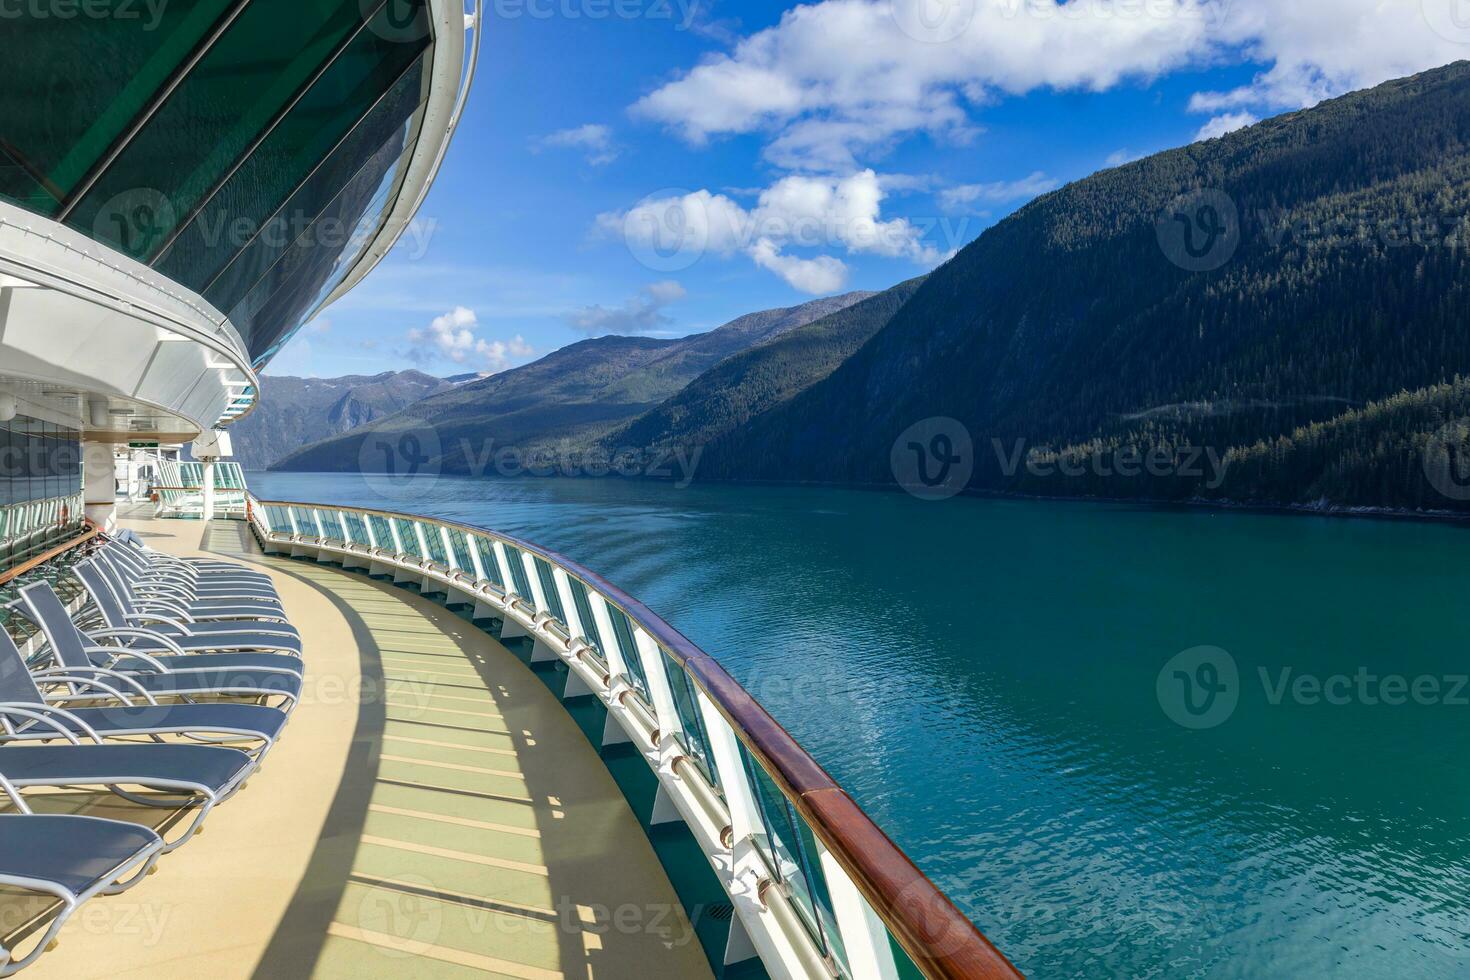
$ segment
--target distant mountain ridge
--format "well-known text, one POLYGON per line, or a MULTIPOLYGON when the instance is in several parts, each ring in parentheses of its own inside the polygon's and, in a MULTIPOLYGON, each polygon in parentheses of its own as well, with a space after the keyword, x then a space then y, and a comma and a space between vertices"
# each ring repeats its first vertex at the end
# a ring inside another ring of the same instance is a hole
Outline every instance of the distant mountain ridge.
MULTIPOLYGON (((614 427, 653 408, 724 358, 874 296, 869 292, 852 292, 788 307, 747 314, 705 333, 675 339, 605 336, 577 342, 526 365, 448 388, 415 404, 411 412, 377 420, 376 430, 433 426, 444 455, 437 463, 444 472, 468 472, 473 464, 463 447, 512 446, 526 452, 547 445, 591 445, 614 427)), ((357 469, 364 432, 347 432, 304 447, 277 462, 274 468, 289 470, 343 471, 357 469)))
POLYGON ((921 275, 812 322, 790 330, 722 360, 664 402, 608 434, 602 442, 609 453, 627 447, 659 453, 677 448, 689 452, 727 437, 749 423, 751 419, 778 406, 825 377, 890 320, 924 280, 921 275))
POLYGON ((262 395, 256 408, 230 428, 234 458, 250 470, 264 469, 299 447, 360 426, 397 411, 433 393, 451 388, 452 382, 412 370, 365 375, 354 375, 326 379, 268 375, 262 378, 262 395))

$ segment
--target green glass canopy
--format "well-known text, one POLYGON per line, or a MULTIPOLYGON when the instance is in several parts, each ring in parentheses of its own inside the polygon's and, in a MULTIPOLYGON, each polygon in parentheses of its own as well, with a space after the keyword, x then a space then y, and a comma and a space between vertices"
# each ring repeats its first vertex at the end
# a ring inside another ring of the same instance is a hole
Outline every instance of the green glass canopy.
POLYGON ((7 85, 0 87, 0 198, 51 218, 157 269, 228 314, 260 367, 351 271, 395 203, 427 96, 427 52, 433 40, 427 0, 188 0, 158 6, 156 15, 140 4, 137 18, 20 19, 6 26, 7 85))

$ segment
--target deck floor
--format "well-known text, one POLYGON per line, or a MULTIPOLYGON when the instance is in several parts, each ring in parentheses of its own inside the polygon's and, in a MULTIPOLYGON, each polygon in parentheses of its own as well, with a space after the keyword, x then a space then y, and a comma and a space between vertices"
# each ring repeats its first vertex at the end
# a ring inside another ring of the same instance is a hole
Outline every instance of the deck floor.
POLYGON ((402 588, 330 566, 261 555, 241 522, 126 521, 155 547, 181 554, 211 553, 239 558, 269 570, 306 644, 307 692, 283 738, 245 792, 211 816, 203 835, 162 861, 159 873, 122 896, 96 899, 62 932, 60 946, 26 973, 36 978, 332 977, 709 978, 705 957, 645 834, 595 751, 546 687, 501 644, 447 609, 402 588))

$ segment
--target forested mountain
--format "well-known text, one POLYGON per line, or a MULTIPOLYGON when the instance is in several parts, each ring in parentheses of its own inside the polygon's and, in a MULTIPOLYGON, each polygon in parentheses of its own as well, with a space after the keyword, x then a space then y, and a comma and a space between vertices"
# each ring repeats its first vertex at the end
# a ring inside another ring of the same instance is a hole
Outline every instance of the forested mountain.
POLYGON ((703 447, 746 425, 750 419, 785 401, 832 372, 863 343, 885 325, 924 280, 921 276, 722 360, 658 406, 610 433, 603 441, 611 452, 623 447, 662 451, 672 447, 703 447))
MULTIPOLYGON (((378 421, 383 429, 432 427, 444 456, 435 463, 445 472, 468 472, 475 464, 467 455, 510 446, 525 454, 548 444, 587 446, 618 425, 655 406, 726 357, 869 298, 873 293, 855 292, 742 316, 710 332, 677 339, 607 336, 578 342, 521 367, 459 385, 415 405, 411 416, 378 421)), ((302 449, 279 461, 274 468, 292 470, 342 471, 358 468, 363 432, 334 437, 302 449)))
POLYGON ((340 433, 392 413, 428 395, 451 388, 453 383, 413 370, 365 376, 358 375, 327 379, 269 375, 262 379, 262 397, 254 410, 230 428, 234 457, 248 469, 264 469, 300 446, 340 433))
POLYGON ((897 459, 908 451, 933 456, 934 474, 972 468, 969 488, 1027 493, 1464 509, 1466 503, 1433 489, 1425 458, 1447 459, 1432 435, 1465 408, 1462 377, 1470 374, 1470 70, 1461 62, 1106 171, 1047 194, 991 228, 928 278, 886 326, 828 377, 708 448, 699 477, 893 484, 897 459), (1162 477, 1120 471, 1112 462, 1206 451, 1229 463, 1222 478, 1161 465, 1162 477), (954 439, 899 438, 915 424, 937 417, 954 418, 970 448, 960 453, 954 439))

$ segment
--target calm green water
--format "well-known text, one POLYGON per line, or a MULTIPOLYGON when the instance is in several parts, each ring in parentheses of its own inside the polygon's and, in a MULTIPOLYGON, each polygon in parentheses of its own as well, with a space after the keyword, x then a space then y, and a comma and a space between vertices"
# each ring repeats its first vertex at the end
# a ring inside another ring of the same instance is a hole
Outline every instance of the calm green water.
POLYGON ((1470 973, 1470 688, 1457 679, 1470 672, 1470 535, 1464 527, 1062 503, 961 499, 926 503, 901 495, 799 488, 672 487, 628 482, 448 479, 377 491, 353 477, 259 473, 251 484, 262 497, 368 504, 481 524, 527 537, 582 560, 645 601, 728 666, 1021 967, 1032 976, 1464 976, 1470 973), (1192 654, 1164 669, 1172 657, 1205 644, 1229 653, 1192 654), (1335 704, 1312 694, 1311 679, 1324 683, 1335 704))

